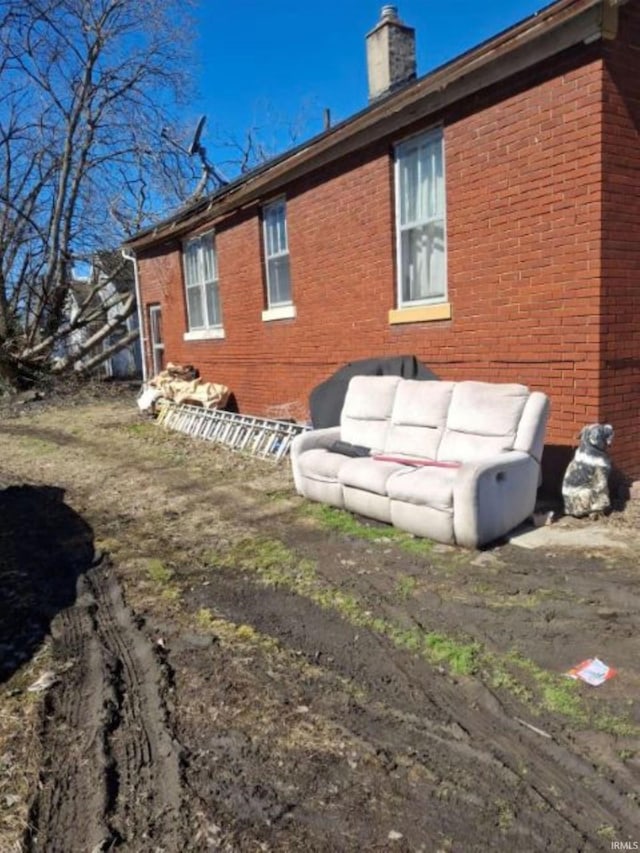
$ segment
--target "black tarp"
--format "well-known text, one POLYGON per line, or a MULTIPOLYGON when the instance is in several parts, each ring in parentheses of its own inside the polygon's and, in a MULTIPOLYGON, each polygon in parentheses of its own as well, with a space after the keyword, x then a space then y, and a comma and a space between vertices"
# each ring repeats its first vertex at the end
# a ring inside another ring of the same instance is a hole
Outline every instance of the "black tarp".
POLYGON ((348 363, 337 371, 333 375, 313 389, 309 398, 309 405, 312 424, 315 429, 324 428, 339 425, 341 412, 349 381, 355 375, 394 375, 409 379, 426 380, 438 380, 436 375, 412 355, 405 355, 388 358, 374 358, 348 363))

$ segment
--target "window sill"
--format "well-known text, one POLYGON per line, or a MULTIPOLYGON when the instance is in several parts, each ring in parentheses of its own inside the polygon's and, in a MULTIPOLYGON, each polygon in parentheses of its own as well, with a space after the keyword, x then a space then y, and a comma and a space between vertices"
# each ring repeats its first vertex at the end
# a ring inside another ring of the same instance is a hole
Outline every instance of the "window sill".
POLYGON ((204 340, 221 339, 225 338, 225 332, 223 327, 217 327, 219 328, 214 328, 191 331, 184 333, 183 338, 184 341, 195 341, 204 340))
POLYGON ((262 312, 262 321, 267 322, 284 319, 291 319, 296 318, 297 314, 295 305, 291 304, 268 309, 262 312))
POLYGON ((451 308, 451 304, 447 302, 431 305, 401 308, 389 311, 388 319, 389 325, 398 324, 435 321, 451 319, 452 313, 451 308))

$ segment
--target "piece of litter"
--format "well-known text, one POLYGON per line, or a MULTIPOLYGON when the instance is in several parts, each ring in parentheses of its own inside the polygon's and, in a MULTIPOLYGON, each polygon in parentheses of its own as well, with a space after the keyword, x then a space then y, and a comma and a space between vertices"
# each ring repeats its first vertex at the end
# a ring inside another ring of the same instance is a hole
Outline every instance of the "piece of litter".
POLYGON ((579 679, 593 686, 598 686, 617 674, 616 670, 610 667, 596 657, 592 659, 587 659, 569 670, 566 675, 574 679, 579 679))
POLYGON ((391 830, 388 835, 388 840, 394 841, 402 839, 403 837, 402 833, 399 832, 394 830, 391 830))
POLYGON ((51 671, 45 671, 38 679, 26 689, 30 692, 36 692, 45 691, 59 681, 59 679, 55 672, 51 671))
POLYGON ((532 731, 546 738, 551 739, 552 736, 548 733, 541 729, 519 718, 515 717, 515 721, 526 727, 532 731))

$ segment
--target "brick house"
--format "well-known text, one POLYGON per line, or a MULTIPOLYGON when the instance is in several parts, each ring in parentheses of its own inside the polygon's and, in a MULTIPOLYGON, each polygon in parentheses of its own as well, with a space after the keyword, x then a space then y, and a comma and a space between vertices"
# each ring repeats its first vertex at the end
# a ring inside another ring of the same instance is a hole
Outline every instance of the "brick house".
POLYGON ((371 102, 365 110, 130 239, 126 248, 137 257, 147 371, 159 355, 198 366, 204 378, 228 384, 242 412, 271 415, 288 412, 304 418, 310 390, 343 363, 372 356, 414 353, 441 378, 520 382, 548 393, 553 404, 545 455, 547 472, 560 470, 582 424, 607 420, 615 425, 614 461, 630 481, 640 478, 640 0, 558 0, 535 15, 427 75, 416 80, 412 30, 398 20, 394 7, 384 7, 381 20, 367 38, 371 102))

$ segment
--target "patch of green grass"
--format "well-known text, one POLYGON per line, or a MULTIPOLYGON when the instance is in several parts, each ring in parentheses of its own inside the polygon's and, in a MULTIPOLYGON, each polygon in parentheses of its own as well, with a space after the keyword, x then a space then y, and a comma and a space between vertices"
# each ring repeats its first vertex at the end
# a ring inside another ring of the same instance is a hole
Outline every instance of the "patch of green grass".
POLYGON ((274 652, 280 648, 277 641, 258 632, 251 625, 234 623, 214 615, 209 608, 201 608, 196 614, 196 622, 200 629, 208 633, 215 634, 218 638, 231 642, 236 642, 260 648, 264 651, 274 652))
POLYGON ((482 658, 483 665, 489 673, 489 680, 493 687, 505 689, 536 712, 543 710, 560 716, 578 728, 592 727, 596 730, 618 736, 637 737, 640 733, 640 728, 625 715, 591 711, 581 694, 581 687, 580 683, 561 674, 548 671, 516 652, 500 656, 484 652, 482 658))
POLYGON ((196 614, 196 622, 200 628, 208 632, 213 632, 216 624, 216 619, 209 608, 201 608, 196 614))
MULTIPOLYGON (((407 628, 369 609, 367 604, 351 593, 333 587, 317 574, 315 561, 300 558, 281 541, 267 538, 252 538, 239 541, 224 554, 212 554, 210 560, 213 566, 229 569, 240 569, 256 574, 263 584, 287 589, 312 601, 320 607, 336 612, 353 626, 365 628, 385 637, 396 647, 421 657, 431 664, 444 666, 452 673, 462 676, 480 675, 483 681, 495 689, 506 691, 529 708, 534 713, 549 712, 580 728, 591 726, 601 731, 622 735, 638 734, 638 727, 624 717, 590 712, 580 692, 579 684, 559 674, 547 671, 517 652, 502 654, 490 652, 477 642, 429 630, 417 625, 407 628)), ((406 582, 401 579, 400 588, 406 589, 406 582)))
POLYGON ((57 446, 51 442, 40 438, 28 436, 21 436, 19 439, 20 444, 33 455, 38 456, 45 456, 54 452, 57 448, 57 446))
POLYGON ((359 521, 349 512, 322 504, 304 504, 304 512, 317 520, 324 529, 333 531, 343 535, 378 544, 392 544, 396 545, 406 552, 418 556, 426 556, 430 554, 433 548, 433 542, 427 539, 417 538, 410 534, 390 526, 382 528, 368 525, 359 521))
POLYGON ((519 670, 535 683, 539 697, 539 703, 544 710, 561 715, 580 727, 587 722, 589 716, 579 691, 579 684, 575 681, 557 673, 554 673, 540 667, 531 660, 516 652, 512 652, 504 658, 517 671, 519 670))
POLYGON ((173 603, 177 602, 181 596, 181 591, 179 586, 172 582, 174 578, 174 572, 161 560, 157 558, 148 558, 146 561, 146 569, 148 577, 154 584, 160 588, 160 595, 165 601, 173 603))
POLYGON ((271 586, 283 586, 303 594, 308 593, 315 578, 315 563, 310 560, 298 558, 285 544, 278 540, 257 537, 245 539, 237 543, 222 556, 215 554, 211 555, 211 561, 224 568, 237 568, 257 573, 263 582, 271 586))
POLYGON ((407 575, 402 575, 396 580, 395 589, 396 593, 399 598, 406 601, 412 597, 417 587, 417 582, 414 577, 407 575))
POLYGON ((421 653, 424 647, 424 632, 417 628, 403 629, 389 626, 389 623, 384 620, 372 620, 372 629, 377 622, 377 633, 388 634, 393 643, 398 647, 413 653, 421 653))
POLYGON ((270 501, 276 502, 290 499, 296 495, 292 488, 280 488, 278 489, 274 489, 264 492, 264 496, 270 501))
POLYGON ((631 749, 620 749, 617 753, 619 757, 622 761, 626 761, 634 758, 636 754, 636 751, 631 749))
POLYGON ((545 683, 542 688, 542 699, 543 705, 547 710, 561 715, 571 720, 575 723, 581 725, 587 722, 588 716, 580 695, 576 691, 579 687, 574 681, 564 680, 553 684, 545 683))
MULTIPOLYGON (((623 737, 637 737, 640 733, 638 726, 629 719, 608 713, 600 713, 595 715, 593 722, 594 727, 598 730, 618 736, 623 737)), ((631 752, 631 758, 636 753, 631 752)))
POLYGON ((168 585, 172 579, 174 575, 173 571, 166 566, 163 561, 157 558, 148 558, 146 567, 149 578, 156 583, 160 585, 168 585))
POLYGON ((447 664, 453 672, 459 675, 471 675, 477 671, 479 655, 481 651, 480 644, 473 642, 467 643, 461 642, 436 632, 431 632, 425 635, 425 651, 424 656, 434 662, 447 664))
POLYGON ((599 826, 596 830, 598 836, 609 841, 615 840, 617 834, 615 828, 609 825, 603 825, 605 824, 599 826))
POLYGON ((440 634, 429 633, 418 627, 405 629, 382 617, 376 616, 354 595, 327 585, 317 576, 315 564, 311 560, 300 559, 280 541, 256 538, 243 540, 230 549, 222 558, 217 554, 212 558, 218 565, 227 568, 240 568, 257 573, 261 580, 268 585, 284 587, 311 600, 324 609, 334 610, 353 625, 367 628, 386 637, 397 647, 420 655, 431 663, 446 664, 458 675, 475 672, 479 647, 476 643, 465 643, 440 634))
POLYGON ((513 810, 507 801, 498 798, 495 803, 498 814, 498 826, 501 832, 507 832, 513 824, 515 817, 513 810))
POLYGON ((414 556, 425 557, 431 555, 433 549, 434 541, 424 538, 415 537, 411 534, 391 528, 395 531, 391 539, 397 545, 406 553, 414 556))
POLYGON ((531 593, 514 595, 510 594, 501 594, 497 592, 489 587, 485 592, 486 605, 493 608, 519 608, 532 609, 536 608, 545 601, 556 596, 554 591, 546 589, 540 589, 531 593))
POLYGON ((145 437, 145 436, 153 434, 156 428, 155 424, 149 420, 141 423, 136 423, 130 424, 125 427, 126 432, 132 435, 145 437))
POLYGON ((532 704, 534 700, 534 696, 531 690, 526 687, 523 682, 516 678, 504 667, 500 661, 494 658, 489 669, 488 680, 491 686, 495 689, 504 690, 510 693, 525 704, 532 704))
POLYGON ((161 593, 162 598, 169 602, 176 602, 180 599, 181 595, 180 589, 177 586, 170 584, 163 589, 161 593))

